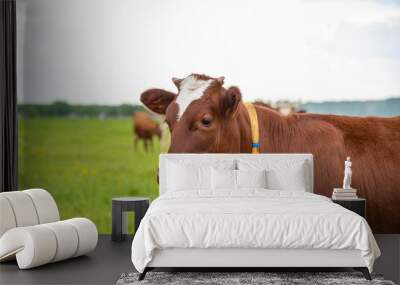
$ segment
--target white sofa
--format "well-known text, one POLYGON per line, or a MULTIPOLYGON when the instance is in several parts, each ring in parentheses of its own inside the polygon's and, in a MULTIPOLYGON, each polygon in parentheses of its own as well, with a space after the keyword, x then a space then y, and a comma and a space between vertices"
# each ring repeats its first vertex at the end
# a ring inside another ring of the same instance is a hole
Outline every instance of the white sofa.
POLYGON ((17 191, 0 193, 0 262, 16 259, 20 269, 26 269, 83 255, 95 249, 98 238, 97 228, 93 222, 85 218, 76 218, 60 221, 59 211, 53 198, 47 190, 39 189, 30 189, 23 191, 17 191))

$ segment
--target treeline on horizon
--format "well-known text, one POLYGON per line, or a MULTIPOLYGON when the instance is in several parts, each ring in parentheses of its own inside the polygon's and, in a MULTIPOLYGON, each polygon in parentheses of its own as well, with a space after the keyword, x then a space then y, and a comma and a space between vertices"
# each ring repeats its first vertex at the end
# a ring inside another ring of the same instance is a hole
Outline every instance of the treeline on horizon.
MULTIPOLYGON (((50 104, 18 104, 17 108, 19 116, 27 118, 32 117, 68 117, 72 118, 76 117, 99 118, 119 118, 130 117, 135 111, 143 111, 146 109, 141 105, 122 104, 117 106, 101 105, 83 105, 71 104, 61 101, 57 101, 50 104)), ((336 102, 330 101, 318 103, 314 102, 301 104, 298 108, 311 113, 331 114, 361 116, 396 116, 400 115, 400 98, 388 98, 390 99, 375 101, 340 101, 336 102)))
POLYGON ((106 118, 117 118, 130 117, 135 111, 145 111, 144 107, 140 105, 122 104, 117 106, 101 105, 83 105, 71 104, 61 101, 57 101, 50 104, 18 104, 17 108, 19 116, 27 118, 32 117, 71 117, 106 118))

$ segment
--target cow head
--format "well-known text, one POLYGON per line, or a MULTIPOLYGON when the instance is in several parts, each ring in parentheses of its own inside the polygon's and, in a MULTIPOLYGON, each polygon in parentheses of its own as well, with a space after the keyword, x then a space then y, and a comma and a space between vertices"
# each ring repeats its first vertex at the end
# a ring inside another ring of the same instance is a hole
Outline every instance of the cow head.
POLYGON ((232 152, 239 152, 240 148, 240 143, 238 137, 238 130, 232 125, 235 114, 241 101, 241 95, 239 89, 235 87, 231 87, 227 89, 223 88, 224 77, 214 78, 204 75, 192 74, 183 79, 172 78, 172 79, 178 90, 176 94, 171 92, 159 89, 150 89, 141 94, 141 100, 144 105, 154 112, 164 115, 167 123, 171 132, 171 143, 169 152, 178 153, 232 152))

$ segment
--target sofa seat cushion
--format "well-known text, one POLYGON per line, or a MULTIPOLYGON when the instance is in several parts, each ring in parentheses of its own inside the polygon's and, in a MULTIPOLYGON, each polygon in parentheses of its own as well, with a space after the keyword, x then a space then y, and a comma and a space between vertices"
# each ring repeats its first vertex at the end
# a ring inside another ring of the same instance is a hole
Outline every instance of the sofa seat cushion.
POLYGON ((65 259, 82 255, 94 250, 97 244, 98 236, 96 226, 89 220, 85 218, 75 218, 67 220, 50 223, 24 227, 19 227, 8 230, 0 239, 0 261, 8 260, 16 257, 17 262, 20 269, 26 269, 42 265, 47 263, 60 261, 65 259))

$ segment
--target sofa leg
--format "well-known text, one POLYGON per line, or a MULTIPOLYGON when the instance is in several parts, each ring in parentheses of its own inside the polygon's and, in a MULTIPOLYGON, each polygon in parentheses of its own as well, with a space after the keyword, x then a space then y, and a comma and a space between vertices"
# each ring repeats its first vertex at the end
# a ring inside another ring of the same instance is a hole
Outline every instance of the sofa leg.
POLYGON ((366 280, 372 280, 371 276, 367 267, 358 267, 353 269, 356 269, 354 270, 360 271, 362 272, 366 280))
POLYGON ((145 277, 146 274, 148 270, 146 267, 143 272, 139 274, 138 281, 142 281, 145 277))

